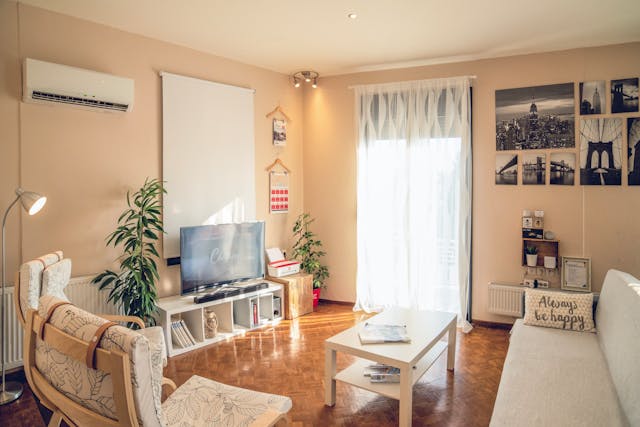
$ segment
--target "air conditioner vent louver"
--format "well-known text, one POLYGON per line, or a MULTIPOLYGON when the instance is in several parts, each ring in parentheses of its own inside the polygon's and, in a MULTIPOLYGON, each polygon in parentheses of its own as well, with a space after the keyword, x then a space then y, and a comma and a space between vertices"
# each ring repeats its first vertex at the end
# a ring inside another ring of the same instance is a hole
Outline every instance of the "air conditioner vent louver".
POLYGON ((134 98, 134 80, 132 79, 85 69, 42 61, 29 58, 25 58, 23 69, 23 101, 28 102, 54 105, 59 104, 98 111, 113 112, 127 112, 132 110, 134 98))
POLYGON ((53 101, 55 102, 93 107, 104 109, 108 109, 120 111, 127 111, 129 105, 102 101, 85 99, 76 97, 60 95, 37 91, 32 92, 32 99, 53 101))

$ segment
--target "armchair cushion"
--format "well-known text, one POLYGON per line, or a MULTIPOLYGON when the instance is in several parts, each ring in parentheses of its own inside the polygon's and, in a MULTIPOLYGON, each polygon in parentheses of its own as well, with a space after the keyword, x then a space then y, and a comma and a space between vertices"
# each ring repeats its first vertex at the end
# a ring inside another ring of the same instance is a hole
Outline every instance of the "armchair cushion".
POLYGON ((167 351, 164 339, 164 333, 162 327, 158 326, 136 330, 148 339, 152 359, 152 363, 160 363, 164 368, 167 364, 167 351))
POLYGON ((72 263, 71 259, 67 258, 50 265, 46 268, 44 270, 42 274, 42 295, 51 295, 64 300, 68 300, 64 292, 64 290, 68 284, 71 276, 72 263))
POLYGON ((169 396, 162 406, 167 422, 169 426, 189 426, 193 427, 204 426, 236 426, 269 425, 291 409, 292 403, 289 397, 248 390, 227 385, 195 375, 169 396), (265 416, 270 419, 265 423, 261 423, 265 416))
MULTIPOLYGON (((112 326, 105 332, 98 346, 108 350, 119 350, 129 355, 131 366, 131 379, 137 415, 143 426, 160 426, 165 424, 162 418, 162 410, 160 402, 162 375, 161 353, 156 351, 155 356, 148 339, 140 333, 121 326, 112 326)), ((36 367, 53 386, 72 400, 104 416, 115 419, 116 413, 111 375, 98 370, 90 369, 84 364, 59 352, 38 339, 36 347, 36 367)), ((55 310, 49 321, 53 325, 70 335, 87 342, 92 338, 98 328, 107 321, 100 317, 87 312, 72 305, 64 305, 55 310)), ((52 305, 61 300, 52 296, 43 296, 40 300, 39 314, 44 317, 52 305)))
POLYGON ((20 284, 19 294, 20 309, 24 319, 29 308, 37 309, 39 299, 42 294, 42 272, 46 267, 63 259, 63 254, 61 250, 45 255, 21 265, 20 269, 19 278, 20 284))

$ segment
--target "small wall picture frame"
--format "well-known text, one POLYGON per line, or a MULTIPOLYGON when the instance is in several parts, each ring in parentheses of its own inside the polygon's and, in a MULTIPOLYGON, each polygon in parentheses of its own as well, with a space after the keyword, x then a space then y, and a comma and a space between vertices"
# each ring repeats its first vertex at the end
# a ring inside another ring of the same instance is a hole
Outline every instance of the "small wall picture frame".
POLYGON ((273 145, 278 146, 286 146, 286 121, 284 120, 273 118, 273 145))
POLYGON ((561 290, 584 292, 591 292, 591 258, 574 257, 562 257, 561 280, 561 290))

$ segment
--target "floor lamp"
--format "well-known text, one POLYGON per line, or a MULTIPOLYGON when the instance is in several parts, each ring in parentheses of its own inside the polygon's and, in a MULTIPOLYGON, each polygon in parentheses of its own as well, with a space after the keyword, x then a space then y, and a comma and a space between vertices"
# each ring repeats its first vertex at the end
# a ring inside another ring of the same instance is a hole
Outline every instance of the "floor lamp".
POLYGON ((15 191, 16 197, 5 212, 2 223, 2 275, 1 310, 0 319, 2 319, 1 331, 2 331, 1 353, 2 375, 2 387, 0 395, 0 405, 4 405, 12 402, 16 400, 22 395, 23 389, 21 384, 16 382, 6 382, 5 377, 5 288, 6 257, 5 244, 5 226, 7 217, 12 207, 19 201, 22 203, 24 209, 29 215, 33 215, 40 211, 45 204, 47 199, 39 194, 33 192, 25 191, 19 188, 15 191))

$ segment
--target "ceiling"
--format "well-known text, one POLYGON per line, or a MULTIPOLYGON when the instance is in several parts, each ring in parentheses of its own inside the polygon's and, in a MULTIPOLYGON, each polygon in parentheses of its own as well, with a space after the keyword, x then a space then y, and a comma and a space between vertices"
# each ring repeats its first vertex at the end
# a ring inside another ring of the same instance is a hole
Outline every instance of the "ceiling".
POLYGON ((296 0, 107 0, 20 0, 20 2, 99 23, 122 30, 173 43, 286 74, 299 70, 313 69, 323 75, 412 66, 629 42, 640 41, 640 0, 634 0, 296 0), (351 12, 358 14, 355 20, 346 16, 351 12))

